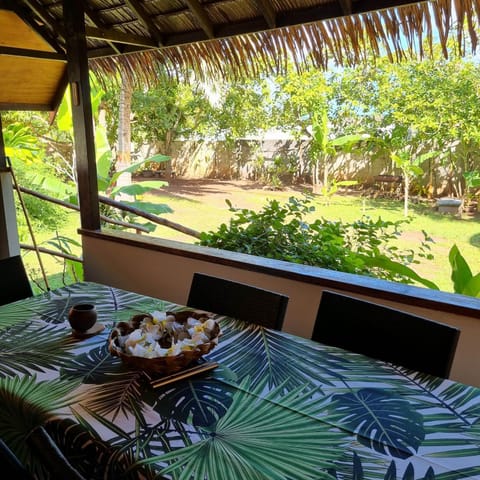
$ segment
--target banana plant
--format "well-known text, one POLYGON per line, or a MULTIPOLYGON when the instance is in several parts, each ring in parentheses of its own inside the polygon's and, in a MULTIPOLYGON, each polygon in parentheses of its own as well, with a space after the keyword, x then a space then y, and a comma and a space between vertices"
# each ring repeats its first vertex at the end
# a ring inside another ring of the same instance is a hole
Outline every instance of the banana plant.
POLYGON ((6 157, 13 158, 27 162, 31 162, 39 152, 41 150, 37 138, 33 136, 29 128, 17 123, 13 123, 6 126, 3 130, 3 134, 4 140, 6 157))
POLYGON ((480 272, 474 275, 473 274, 470 267, 455 243, 450 250, 449 255, 449 259, 452 271, 451 276, 454 288, 454 292, 457 293, 475 297, 480 297, 480 272))
POLYGON ((319 180, 319 162, 323 160, 324 171, 323 180, 322 194, 328 197, 334 194, 340 185, 347 186, 358 183, 355 181, 334 182, 332 186, 329 180, 328 158, 336 154, 340 151, 347 153, 351 151, 357 144, 369 138, 369 134, 362 134, 344 135, 333 138, 329 138, 330 132, 328 125, 328 117, 326 107, 319 112, 315 112, 312 118, 312 139, 310 152, 314 159, 313 184, 318 186, 319 180))
MULTIPOLYGON (((141 196, 149 191, 164 187, 168 183, 161 181, 152 181, 122 186, 116 186, 119 177, 125 173, 133 173, 142 168, 145 163, 150 162, 159 163, 167 161, 171 158, 160 153, 132 164, 123 170, 115 171, 115 160, 107 138, 106 127, 98 120, 100 105, 104 92, 92 76, 91 80, 92 108, 95 119, 95 144, 97 163, 97 182, 99 194, 112 198, 122 196, 122 202, 137 209, 156 215, 173 212, 168 205, 142 201, 141 196), (126 196, 129 200, 123 200, 126 196)), ((75 177, 73 182, 67 182, 63 179, 43 173, 36 173, 32 172, 29 176, 30 185, 41 187, 54 196, 70 203, 78 205, 78 191, 75 177)), ((59 107, 56 118, 57 128, 73 141, 73 127, 71 102, 68 90, 59 107)), ((142 223, 138 218, 130 218, 131 223, 139 224, 152 231, 157 227, 153 223, 142 223)), ((111 210, 102 212, 112 217, 119 216, 116 212, 111 210)))

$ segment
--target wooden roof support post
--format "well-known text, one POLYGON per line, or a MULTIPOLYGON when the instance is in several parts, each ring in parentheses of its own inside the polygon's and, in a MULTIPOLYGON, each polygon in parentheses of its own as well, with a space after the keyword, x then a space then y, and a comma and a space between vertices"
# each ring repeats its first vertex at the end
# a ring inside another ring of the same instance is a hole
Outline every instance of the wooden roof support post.
POLYGON ((2 128, 1 113, 0 116, 0 259, 14 256, 20 254, 20 248, 16 218, 16 213, 11 175, 7 167, 7 162, 4 142, 2 128))
POLYGON ((75 150, 79 196, 81 224, 82 228, 93 230, 100 230, 100 221, 95 152, 94 131, 89 79, 89 74, 85 28, 85 15, 83 2, 76 0, 63 0, 63 13, 67 53, 68 75, 71 94, 75 150))

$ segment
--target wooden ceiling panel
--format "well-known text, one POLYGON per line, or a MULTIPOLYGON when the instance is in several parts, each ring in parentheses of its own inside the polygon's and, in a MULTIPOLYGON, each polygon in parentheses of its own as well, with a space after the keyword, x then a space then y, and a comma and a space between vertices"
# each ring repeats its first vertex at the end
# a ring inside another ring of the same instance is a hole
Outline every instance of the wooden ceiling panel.
POLYGON ((51 45, 14 13, 6 10, 0 10, 0 110, 54 110, 59 90, 63 88, 65 83, 66 63, 61 54, 57 54, 51 45), (35 58, 43 55, 56 59, 35 58))
POLYGON ((36 32, 34 31, 28 26, 13 12, 6 10, 0 10, 0 45, 10 47, 42 51, 53 52, 53 48, 36 32))
MULTIPOLYGON (((193 70, 201 76, 246 76, 260 73, 279 73, 291 61, 300 68, 328 68, 339 65, 348 66, 362 62, 368 52, 391 52, 390 58, 427 57, 435 40, 439 40, 446 54, 449 41, 461 55, 470 47, 475 52, 480 35, 480 0, 217 0, 81 0, 86 10, 87 49, 91 68, 101 75, 109 76, 125 70, 133 81, 156 81, 157 67, 172 73, 190 75, 193 70), (416 40, 412 45, 427 45, 418 52, 406 45, 405 38, 416 40), (321 51, 312 50, 311 45, 324 45, 321 51)), ((35 56, 35 52, 43 51, 44 67, 56 88, 58 64, 52 69, 55 60, 63 64, 65 45, 63 18, 63 0, 0 0, 0 56, 16 55, 23 58, 35 56), (53 55, 50 44, 58 50, 53 55), (39 35, 45 35, 45 42, 39 35), (49 54, 47 63, 45 52, 49 54)), ((28 79, 36 67, 24 69, 28 79)))
POLYGON ((53 110, 53 101, 60 86, 66 69, 66 64, 58 61, 41 60, 26 58, 22 58, 7 56, 0 56, 0 70, 2 74, 0 77, 0 105, 4 105, 10 104, 17 109, 28 109, 27 106, 37 106, 39 110, 53 110))

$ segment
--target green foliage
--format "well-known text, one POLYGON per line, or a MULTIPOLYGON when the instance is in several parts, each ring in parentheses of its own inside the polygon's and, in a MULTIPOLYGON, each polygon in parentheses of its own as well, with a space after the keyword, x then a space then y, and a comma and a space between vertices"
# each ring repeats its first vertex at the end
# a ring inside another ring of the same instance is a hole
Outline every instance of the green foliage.
POLYGON ((465 184, 465 196, 468 201, 472 201, 475 197, 477 188, 480 188, 480 170, 473 170, 464 172, 465 184))
MULTIPOLYGON (((115 171, 115 160, 109 143, 104 125, 98 121, 95 132, 95 142, 97 162, 97 183, 99 193, 113 198, 117 195, 128 195, 134 197, 134 201, 124 202, 140 210, 155 214, 160 214, 171 211, 167 205, 162 204, 158 205, 146 204, 139 198, 141 194, 165 186, 166 182, 159 181, 146 183, 142 185, 134 185, 116 186, 118 178, 124 173, 133 173, 141 169, 145 163, 159 163, 167 161, 170 157, 158 154, 130 165, 122 170, 115 171)), ((70 101, 70 96, 66 94, 59 109, 57 122, 58 128, 69 133, 73 140, 73 125, 70 101)), ((124 215, 116 213, 115 209, 102 207, 102 213, 114 218, 143 225, 151 230, 153 226, 149 223, 143 223, 133 214, 124 215)), ((92 102, 92 110, 97 114, 104 92, 96 82, 91 80, 92 102)), ((69 201, 77 204, 76 189, 71 189, 69 201)), ((64 188, 62 182, 58 182, 55 186, 56 190, 64 188)))
POLYGON ((261 180, 267 184, 274 188, 281 188, 285 183, 290 181, 295 176, 297 168, 296 159, 293 155, 287 156, 276 155, 271 161, 266 161, 263 157, 258 159, 260 164, 259 169, 262 173, 261 180))
POLYGON ((40 145, 36 138, 32 133, 29 127, 21 125, 22 124, 16 122, 8 125, 2 130, 5 146, 5 150, 6 156, 25 161, 32 162, 41 149, 40 145))
POLYGON ((209 132, 217 138, 224 138, 229 145, 233 145, 236 139, 252 136, 257 136, 266 129, 274 126, 270 112, 272 107, 270 90, 265 81, 249 79, 236 82, 218 84, 218 99, 215 105, 211 110, 209 132))
POLYGON ((202 232, 200 241, 201 245, 330 269, 408 283, 417 282, 436 289, 434 284, 416 274, 408 265, 418 263, 417 256, 431 259, 428 242, 431 241, 426 235, 418 250, 401 250, 394 244, 400 233, 400 228, 406 221, 389 222, 379 219, 375 221, 367 217, 351 223, 344 223, 337 221, 329 221, 322 218, 308 223, 308 215, 315 211, 311 196, 305 195, 304 199, 292 197, 283 205, 276 200, 269 201, 263 209, 258 212, 247 209, 238 209, 232 206, 231 201, 225 200, 233 216, 228 225, 223 223, 216 232, 202 232))
POLYGON ((350 180, 338 181, 334 180, 322 186, 319 193, 324 196, 327 200, 337 193, 340 187, 347 187, 357 185, 358 181, 354 180, 350 180))
MULTIPOLYGON (((83 263, 66 258, 63 262, 62 280, 64 285, 84 280, 83 279, 83 263)), ((72 251, 72 247, 81 250, 81 244, 74 239, 60 235, 57 232, 55 237, 47 241, 46 243, 66 255, 74 256, 74 252, 72 251)))
MULTIPOLYGON (((152 144, 158 146, 159 143, 163 143, 164 152, 169 153, 171 142, 180 136, 185 138, 205 132, 212 113, 212 108, 208 97, 202 85, 197 82, 180 82, 159 72, 156 85, 149 88, 136 88, 132 95, 132 141, 138 145, 152 144)), ((111 144, 115 143, 117 134, 118 120, 118 112, 119 86, 113 84, 108 86, 108 90, 103 93, 103 107, 106 112, 108 138, 111 144)))
POLYGON ((359 131, 367 131, 375 138, 386 137, 390 140, 390 151, 386 154, 408 151, 410 160, 424 171, 417 181, 432 182, 431 172, 441 168, 446 182, 444 194, 460 195, 461 173, 463 169, 477 168, 480 149, 480 131, 477 120, 480 113, 480 99, 478 95, 480 79, 478 62, 468 58, 458 58, 455 52, 449 52, 449 59, 445 58, 435 46, 434 57, 428 60, 391 63, 386 58, 332 75, 330 79, 334 93, 332 101, 335 114, 330 117, 335 119, 333 128, 337 130, 348 121, 348 128, 352 127, 359 131), (441 152, 431 158, 418 159, 423 152, 441 152))
POLYGON ((480 297, 480 272, 475 275, 473 275, 472 271, 466 260, 461 254, 456 244, 454 244, 449 253, 449 259, 452 271, 451 276, 454 288, 454 292, 457 293, 475 297, 480 297))
MULTIPOLYGON (((36 184, 34 180, 36 176, 32 171, 40 172, 43 177, 52 175, 52 171, 49 165, 41 160, 43 153, 42 146, 32 132, 30 127, 22 126, 16 121, 5 126, 3 130, 6 152, 10 160, 14 174, 20 186, 34 187, 38 193, 47 193, 47 188, 43 185, 36 184)), ((65 211, 57 206, 39 199, 27 194, 22 195, 31 223, 34 230, 49 229, 53 230, 59 226, 65 221, 66 215, 65 211)), ((22 242, 30 238, 25 217, 20 202, 16 202, 17 217, 19 236, 22 242)))

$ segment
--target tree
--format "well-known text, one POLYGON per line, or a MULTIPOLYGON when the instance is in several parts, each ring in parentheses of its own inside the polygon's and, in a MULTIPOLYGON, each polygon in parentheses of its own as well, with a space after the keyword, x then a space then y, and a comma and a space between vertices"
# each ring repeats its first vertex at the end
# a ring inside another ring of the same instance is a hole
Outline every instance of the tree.
MULTIPOLYGON (((128 75, 122 69, 121 76, 121 82, 119 96, 118 131, 117 138, 116 169, 125 172, 118 177, 117 182, 117 186, 125 186, 131 184, 131 174, 128 170, 131 164, 131 106, 133 89, 128 75)), ((124 197, 123 200, 131 200, 127 197, 124 197)))
POLYGON ((155 153, 161 152, 167 155, 171 154, 173 141, 180 137, 187 138, 203 132, 210 116, 212 109, 210 101, 203 85, 197 82, 190 83, 178 81, 163 75, 158 78, 158 83, 152 88, 137 89, 133 92, 132 103, 133 119, 132 124, 132 139, 138 145, 150 144, 155 149, 155 153))
POLYGON ((433 189, 433 176, 436 169, 441 167, 448 176, 448 183, 444 188, 448 194, 454 193, 458 195, 461 191, 461 185, 462 156, 468 157, 479 150, 480 130, 476 119, 480 113, 479 82, 479 68, 472 61, 459 59, 453 55, 451 59, 447 60, 439 56, 433 60, 413 61, 393 65, 385 62, 382 69, 378 70, 375 78, 378 86, 378 102, 373 106, 384 127, 392 126, 404 132, 403 138, 407 143, 408 132, 414 132, 413 140, 416 144, 417 152, 436 151, 443 153, 432 157, 434 161, 429 167, 428 183, 433 195, 437 193, 433 189))
POLYGON ((309 146, 309 162, 312 184, 317 186, 319 182, 319 162, 326 157, 321 155, 326 153, 328 139, 325 133, 328 128, 328 96, 329 88, 326 82, 325 75, 321 72, 313 70, 306 72, 298 73, 291 71, 285 76, 276 76, 275 81, 276 86, 273 92, 273 114, 278 128, 290 134, 296 139, 306 141, 309 146))
MULTIPOLYGON (((327 111, 325 107, 321 112, 315 112, 312 119, 312 125, 313 137, 311 141, 310 153, 312 157, 314 168, 313 177, 314 192, 318 184, 319 160, 323 160, 324 173, 322 193, 328 195, 331 190, 329 175, 329 161, 333 155, 337 155, 341 152, 346 153, 351 152, 352 149, 361 142, 369 138, 368 134, 344 135, 333 138, 329 138, 330 131, 328 125, 327 111)), ((334 181, 335 190, 338 185, 353 185, 355 181, 344 180, 340 182, 334 181)))
POLYGON ((212 114, 209 129, 212 135, 218 138, 225 139, 230 146, 238 139, 250 136, 261 137, 265 131, 274 126, 271 113, 271 87, 265 79, 247 79, 241 81, 223 82, 217 86, 217 99, 212 110, 212 114))

